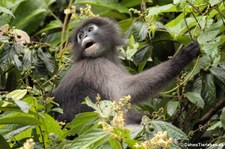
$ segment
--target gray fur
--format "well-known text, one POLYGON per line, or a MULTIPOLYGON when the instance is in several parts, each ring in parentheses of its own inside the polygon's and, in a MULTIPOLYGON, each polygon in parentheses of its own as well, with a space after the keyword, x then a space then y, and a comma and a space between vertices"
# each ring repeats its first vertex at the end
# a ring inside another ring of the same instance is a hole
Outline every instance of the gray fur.
MULTIPOLYGON (((77 27, 73 37, 74 47, 73 46, 74 58, 74 63, 53 93, 56 103, 57 101, 65 113, 57 115, 57 120, 62 120, 71 121, 75 115, 81 112, 91 111, 92 109, 85 105, 81 104, 85 97, 89 96, 94 101, 98 92, 103 99, 117 100, 126 95, 131 95, 132 99, 132 104, 139 103, 151 97, 155 94, 182 71, 186 65, 199 55, 199 47, 198 43, 194 42, 183 48, 179 54, 173 58, 150 69, 135 75, 130 74, 121 63, 118 57, 117 51, 117 47, 123 45, 123 40, 119 34, 117 25, 108 19, 104 18, 95 18, 89 19, 77 27), (95 57, 91 57, 83 55, 84 49, 78 44, 77 35, 81 29, 89 24, 96 24, 99 28, 99 33, 90 35, 96 38, 101 38, 101 44, 110 44, 106 46, 112 49, 107 49, 103 54, 95 57)), ((129 111, 126 119, 129 124, 138 123, 140 122, 140 114, 133 111, 129 111)))

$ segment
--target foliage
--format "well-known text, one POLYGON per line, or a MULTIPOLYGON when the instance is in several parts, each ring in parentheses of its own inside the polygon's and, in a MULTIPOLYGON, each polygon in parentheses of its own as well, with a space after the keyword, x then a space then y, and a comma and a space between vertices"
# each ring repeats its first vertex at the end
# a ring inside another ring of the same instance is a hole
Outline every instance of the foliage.
POLYGON ((225 38, 225 2, 221 0, 182 0, 158 1, 144 0, 140 1, 132 0, 111 1, 103 0, 70 0, 68 4, 63 0, 1 0, 0 5, 0 91, 0 148, 64 148, 155 148, 159 147, 182 148, 187 148, 192 145, 197 145, 198 148, 213 144, 207 148, 222 148, 225 143, 224 135, 225 127, 225 38), (96 111, 78 114, 71 123, 57 122, 51 115, 52 111, 63 112, 50 96, 52 91, 70 66, 71 60, 69 55, 70 43, 70 36, 74 27, 83 19, 97 15, 111 17, 117 20, 126 39, 127 45, 120 49, 122 53, 120 57, 131 73, 135 74, 161 63, 178 52, 181 48, 192 40, 197 40, 201 46, 201 56, 184 70, 158 97, 141 104, 137 108, 148 113, 148 117, 144 115, 141 126, 134 128, 125 127, 123 116, 129 106, 129 101, 125 102, 125 106, 106 100, 101 100, 98 96, 95 104, 86 98, 85 103, 96 111), (67 139, 72 136, 72 140, 67 139))

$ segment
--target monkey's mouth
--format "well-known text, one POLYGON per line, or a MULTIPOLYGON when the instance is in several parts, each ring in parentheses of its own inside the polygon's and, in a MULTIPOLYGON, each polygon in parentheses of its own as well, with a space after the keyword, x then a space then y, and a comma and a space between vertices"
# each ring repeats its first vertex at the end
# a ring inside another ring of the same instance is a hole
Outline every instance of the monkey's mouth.
POLYGON ((85 45, 84 49, 87 49, 91 47, 96 43, 92 41, 89 42, 88 41, 85 45))
POLYGON ((96 46, 96 42, 92 39, 88 37, 84 39, 82 43, 82 46, 84 50, 87 50, 88 49, 90 50, 95 47, 93 46, 96 46))

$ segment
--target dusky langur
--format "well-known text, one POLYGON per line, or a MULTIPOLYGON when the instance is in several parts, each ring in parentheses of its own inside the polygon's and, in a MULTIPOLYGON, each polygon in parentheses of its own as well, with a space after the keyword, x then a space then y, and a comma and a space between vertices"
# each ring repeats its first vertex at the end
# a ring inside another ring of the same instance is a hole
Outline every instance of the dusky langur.
MULTIPOLYGON (((144 101, 156 94, 161 89, 164 87, 183 70, 186 65, 199 55, 199 45, 197 42, 193 42, 183 48, 181 52, 172 58, 152 68, 135 75, 129 73, 119 60, 117 47, 124 45, 124 39, 119 35, 118 25, 108 18, 95 17, 86 20, 78 26, 76 28, 72 37, 73 45, 72 51, 74 55, 74 63, 63 78, 57 88, 53 92, 53 96, 55 97, 55 101, 59 104, 64 111, 64 114, 58 114, 56 118, 61 121, 65 120, 65 121, 69 122, 79 113, 93 110, 86 105, 81 104, 85 97, 89 96, 92 101, 95 101, 95 98, 99 93, 102 99, 117 100, 124 96, 131 95, 131 103, 134 104, 144 101)), ((136 124, 141 122, 141 115, 131 110, 126 114, 126 122, 129 124, 136 124)))

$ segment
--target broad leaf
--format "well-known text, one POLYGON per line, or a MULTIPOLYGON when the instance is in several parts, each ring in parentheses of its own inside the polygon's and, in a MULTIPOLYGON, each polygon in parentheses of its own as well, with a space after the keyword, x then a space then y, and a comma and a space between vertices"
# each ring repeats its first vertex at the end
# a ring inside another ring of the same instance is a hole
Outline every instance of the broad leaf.
POLYGON ((168 5, 159 6, 151 7, 149 8, 148 15, 157 15, 164 12, 177 12, 176 6, 172 4, 168 4, 168 5))
POLYGON ((146 45, 148 46, 143 47, 134 54, 132 58, 133 58, 133 59, 136 64, 140 64, 148 60, 150 56, 151 52, 151 51, 153 47, 150 47, 150 45, 146 45))
POLYGON ((202 108, 203 110, 205 103, 200 94, 201 93, 190 92, 188 92, 183 95, 187 98, 189 98, 187 99, 198 107, 202 108))
POLYGON ((10 147, 5 139, 1 134, 0 137, 0 148, 3 149, 10 149, 10 147))
POLYGON ((14 114, 7 117, 4 117, 0 118, 0 124, 16 124, 31 125, 41 125, 41 123, 38 119, 33 117, 33 116, 26 114, 18 113, 20 114, 16 113, 18 114, 14 114))
POLYGON ((85 127, 86 131, 88 129, 87 125, 92 125, 93 121, 97 120, 97 119, 99 116, 99 114, 94 112, 86 112, 78 114, 76 116, 71 123, 68 123, 65 128, 70 128, 70 130, 66 132, 67 137, 69 135, 73 135, 78 134, 83 132, 80 132, 83 127, 85 127))
POLYGON ((39 48, 38 49, 38 55, 40 59, 44 62, 45 66, 50 73, 53 73, 56 69, 56 64, 55 60, 48 51, 48 50, 44 48, 46 47, 41 47, 39 48))
POLYGON ((224 107, 220 116, 220 120, 224 129, 225 129, 225 109, 224 107))
POLYGON ((188 140, 188 138, 186 134, 178 128, 171 124, 171 123, 160 121, 152 121, 151 124, 154 128, 154 132, 165 131, 167 131, 169 139, 170 138, 172 138, 178 140, 188 140))
POLYGON ((206 104, 209 105, 215 104, 216 100, 216 89, 214 81, 214 78, 212 74, 205 74, 207 75, 203 76, 202 83, 203 88, 202 91, 202 97, 203 97, 206 104))
POLYGON ((11 92, 7 95, 8 97, 13 98, 17 100, 19 100, 23 98, 27 93, 27 90, 25 89, 22 90, 20 89, 16 90, 15 90, 11 92))
POLYGON ((146 22, 142 21, 136 21, 138 22, 134 22, 131 27, 131 29, 133 32, 135 39, 139 41, 144 41, 142 40, 146 39, 146 37, 148 33, 148 27, 146 22))
POLYGON ((93 129, 89 131, 89 132, 85 134, 80 136, 73 141, 71 146, 68 148, 79 149, 96 148, 100 145, 103 144, 109 140, 109 133, 106 132, 101 129, 97 128, 95 129, 93 129))
POLYGON ((10 15, 15 18, 15 17, 12 12, 8 9, 0 6, 0 13, 5 13, 10 15))
POLYGON ((47 113, 43 113, 45 114, 42 114, 42 120, 43 124, 42 127, 43 127, 42 129, 46 131, 48 134, 53 133, 59 136, 61 140, 63 137, 63 131, 62 131, 60 126, 56 120, 48 114, 47 113))
POLYGON ((169 101, 167 104, 167 108, 166 106, 167 110, 167 113, 171 116, 173 116, 177 110, 180 104, 179 105, 179 101, 169 101))
MULTIPOLYGON (((8 124, 10 125, 6 125, 2 128, 5 130, 11 130, 9 131, 8 132, 4 134, 4 138, 9 139, 12 137, 14 137, 19 134, 24 133, 26 130, 35 128, 35 126, 33 125, 28 125, 26 126, 18 124, 8 124)), ((32 134, 30 134, 26 137, 28 137, 32 134)))
POLYGON ((217 67, 218 68, 213 67, 211 69, 210 67, 210 72, 217 78, 222 82, 225 84, 225 69, 224 69, 217 67))

